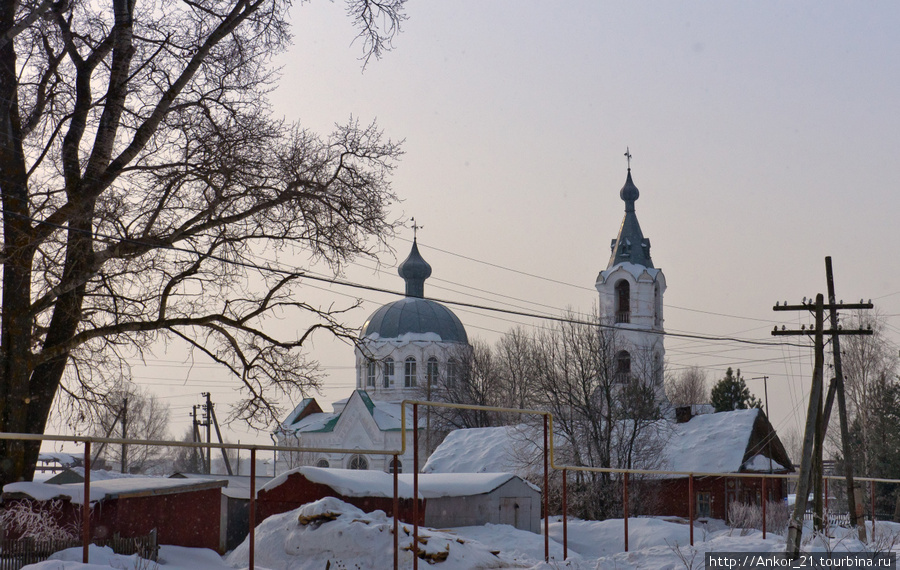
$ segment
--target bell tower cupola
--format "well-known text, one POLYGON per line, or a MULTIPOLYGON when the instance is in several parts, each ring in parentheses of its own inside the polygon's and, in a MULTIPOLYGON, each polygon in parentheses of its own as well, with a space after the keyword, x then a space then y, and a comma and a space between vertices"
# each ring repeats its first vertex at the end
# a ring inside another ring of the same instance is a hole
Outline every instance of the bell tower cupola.
POLYGON ((637 217, 635 205, 640 193, 632 178, 630 152, 626 151, 628 167, 625 183, 618 194, 625 204, 625 212, 617 237, 611 241, 611 252, 606 268, 600 271, 595 284, 599 294, 601 318, 616 329, 618 376, 622 382, 639 378, 652 383, 660 395, 660 400, 664 399, 662 377, 664 356, 663 297, 666 287, 666 282, 662 270, 655 268, 650 253, 650 240, 644 236, 637 217))

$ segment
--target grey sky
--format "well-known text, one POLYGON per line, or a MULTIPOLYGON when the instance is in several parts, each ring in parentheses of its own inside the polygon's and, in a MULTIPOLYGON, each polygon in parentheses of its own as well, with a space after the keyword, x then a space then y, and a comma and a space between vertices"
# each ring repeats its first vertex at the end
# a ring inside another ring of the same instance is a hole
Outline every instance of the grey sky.
MULTIPOLYGON (((294 48, 277 59, 283 75, 271 98, 275 112, 322 133, 353 115, 366 124, 375 118, 388 136, 406 141, 393 186, 403 200, 394 214, 418 219, 421 252, 434 268, 425 295, 500 306, 501 300, 531 311, 590 310, 597 296, 592 283, 605 265, 625 207, 617 195, 626 177, 625 148, 631 148, 634 182, 642 193, 635 207, 655 263, 667 277, 666 331, 770 341, 772 325, 808 323, 810 319, 771 311, 775 301, 792 301, 825 291, 824 256, 833 256, 838 296, 848 301, 869 297, 886 313, 894 343, 900 336, 900 233, 897 229, 900 133, 900 4, 892 2, 560 2, 455 0, 408 3, 408 19, 391 52, 361 73, 360 51, 341 2, 296 5, 293 12, 294 48), (558 285, 442 253, 435 248, 574 285, 558 285)), ((805 410, 812 350, 793 348, 763 349, 671 338, 666 343, 670 366, 704 365, 716 379, 731 365, 747 378, 767 375, 776 429, 794 428, 805 410)), ((353 383, 353 349, 319 340, 313 353, 331 373, 323 403, 348 393, 353 383)), ((492 341, 517 322, 531 326, 529 319, 489 316, 454 308, 473 336, 492 341)), ((402 279, 352 266, 347 279, 402 291, 402 279)), ((363 294, 373 302, 349 317, 359 324, 389 296, 363 294)), ((402 262, 410 243, 399 239, 393 244, 402 262)), ((231 387, 214 387, 214 398, 227 401, 231 387)), ((198 367, 190 379, 222 377, 198 367)), ((189 382, 185 395, 211 388, 189 382)), ((347 298, 315 292, 321 299, 345 302, 347 298)), ((748 382, 761 398, 762 384, 748 382)))

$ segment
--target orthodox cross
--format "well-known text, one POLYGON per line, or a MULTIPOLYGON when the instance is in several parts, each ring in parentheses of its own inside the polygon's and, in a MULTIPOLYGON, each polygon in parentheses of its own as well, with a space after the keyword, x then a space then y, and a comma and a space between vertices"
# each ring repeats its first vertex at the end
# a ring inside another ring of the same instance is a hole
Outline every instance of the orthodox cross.
POLYGON ((416 224, 415 219, 414 217, 410 219, 412 223, 411 228, 413 229, 414 235, 414 240, 416 240, 417 230, 423 228, 423 226, 419 225, 416 224))
POLYGON ((630 153, 629 148, 630 147, 626 147, 626 153, 623 155, 626 157, 628 165, 628 169, 630 170, 630 163, 632 156, 630 153))

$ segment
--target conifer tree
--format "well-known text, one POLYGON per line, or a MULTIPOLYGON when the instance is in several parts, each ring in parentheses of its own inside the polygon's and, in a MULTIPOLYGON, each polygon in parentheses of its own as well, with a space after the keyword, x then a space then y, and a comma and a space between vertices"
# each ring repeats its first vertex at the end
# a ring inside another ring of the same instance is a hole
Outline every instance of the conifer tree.
POLYGON ((711 404, 714 406, 715 412, 730 411, 740 409, 761 408, 761 401, 751 394, 744 381, 738 368, 736 374, 730 366, 726 372, 725 376, 714 385, 711 392, 711 404))

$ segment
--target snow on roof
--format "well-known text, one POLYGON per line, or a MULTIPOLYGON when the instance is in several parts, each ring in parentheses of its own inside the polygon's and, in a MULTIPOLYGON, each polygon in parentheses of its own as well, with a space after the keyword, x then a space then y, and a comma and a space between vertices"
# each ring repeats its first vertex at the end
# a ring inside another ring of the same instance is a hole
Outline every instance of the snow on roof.
POLYGON ((672 433, 663 451, 664 457, 661 469, 684 472, 728 473, 740 471, 751 436, 754 422, 761 411, 754 409, 708 414, 693 417, 690 421, 672 426, 672 433))
MULTIPOLYGON (((511 473, 425 473, 419 475, 418 487, 420 493, 424 498, 455 497, 462 497, 489 493, 517 476, 511 473)), ((411 486, 413 485, 413 473, 399 474, 399 480, 411 486)))
MULTIPOLYGON (((226 483, 222 481, 205 481, 201 483, 169 478, 142 477, 138 478, 121 478, 90 482, 90 502, 140 495, 152 495, 167 494, 180 491, 199 490, 224 486, 226 483)), ((28 482, 9 483, 3 487, 3 493, 20 493, 41 501, 57 498, 69 498, 73 504, 84 504, 84 483, 55 484, 28 482)))
POLYGON ((530 456, 534 454, 535 446, 525 439, 523 430, 530 429, 525 426, 503 426, 499 427, 460 429, 451 432, 430 456, 422 470, 423 473, 518 473, 525 465, 518 458, 517 450, 528 449, 530 456))
MULTIPOLYGON (((372 470, 356 470, 312 467, 302 467, 280 474, 264 486, 261 490, 271 490, 285 483, 292 474, 299 474, 312 482, 328 486, 338 493, 346 497, 393 497, 393 475, 385 472, 372 470)), ((398 497, 403 498, 413 498, 413 486, 401 480, 398 483, 398 497)), ((420 491, 419 496, 423 496, 420 491)))
POLYGON ((775 471, 781 471, 790 470, 785 466, 761 454, 756 454, 742 465, 742 471, 753 472, 769 472, 770 468, 775 471))
POLYGON ((617 270, 621 268, 629 273, 637 280, 639 279, 642 274, 646 272, 654 280, 660 272, 660 269, 647 267, 629 262, 621 262, 617 264, 600 272, 600 273, 604 280, 606 279, 617 270))
MULTIPOLYGON (((313 413, 290 425, 287 420, 282 424, 283 430, 289 433, 328 432, 333 430, 342 414, 347 410, 346 406, 352 398, 360 398, 381 431, 399 431, 401 427, 402 407, 399 402, 393 402, 373 401, 364 390, 356 390, 347 398, 334 403, 335 408, 341 411, 333 413, 313 413)), ((406 421, 406 426, 408 430, 413 428, 412 413, 408 410, 406 421)), ((424 427, 426 421, 424 417, 420 419, 420 427, 424 427)), ((298 414, 293 413, 288 417, 294 417, 298 414)))
MULTIPOLYGON (((224 481, 228 485, 222 489, 222 494, 230 498, 243 499, 250 499, 250 477, 242 475, 217 475, 186 473, 175 473, 170 478, 212 481, 224 481)), ((258 490, 273 479, 272 477, 257 475, 255 489, 258 490)))
POLYGON ((39 454, 38 460, 47 463, 52 462, 56 462, 63 466, 72 466, 78 463, 81 459, 77 459, 71 454, 62 452, 42 451, 39 454))
MULTIPOLYGON (((744 460, 759 410, 752 409, 695 416, 688 422, 676 424, 662 419, 648 429, 664 441, 659 455, 660 461, 651 468, 671 471, 704 473, 730 473, 744 470, 758 470, 756 462, 745 467, 744 460)), ((504 427, 462 429, 451 432, 430 457, 423 468, 423 473, 519 473, 527 464, 527 459, 540 453, 540 447, 525 437, 522 426, 502 426, 504 427)), ((564 444, 557 433, 555 445, 559 447, 564 444)), ((764 470, 769 470, 767 458, 764 470)), ((780 469, 784 467, 774 463, 780 469)))

